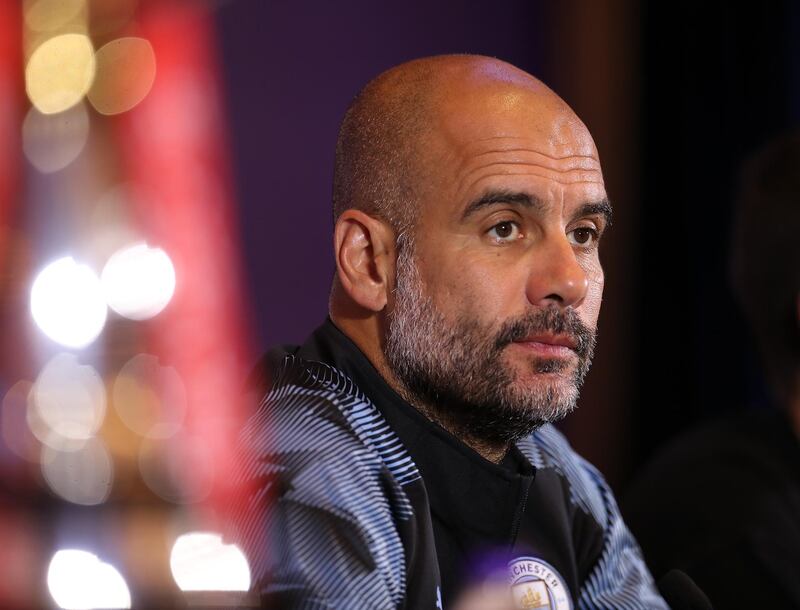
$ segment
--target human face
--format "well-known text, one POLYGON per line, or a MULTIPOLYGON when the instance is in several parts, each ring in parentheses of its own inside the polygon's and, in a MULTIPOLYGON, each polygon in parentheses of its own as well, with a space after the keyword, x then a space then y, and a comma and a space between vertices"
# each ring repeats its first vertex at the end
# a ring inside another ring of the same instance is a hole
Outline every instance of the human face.
POLYGON ((477 113, 448 113, 442 124, 443 133, 434 174, 423 192, 413 243, 400 244, 395 301, 390 315, 386 346, 386 360, 409 394, 450 430, 497 444, 517 439, 542 423, 558 419, 574 408, 580 385, 590 365, 604 281, 597 246, 610 214, 596 151, 584 126, 564 110, 528 112, 532 100, 521 94, 509 113, 508 96, 493 99, 477 113))
POLYGON ((452 321, 436 308, 423 286, 413 252, 413 243, 406 243, 401 249, 397 266, 397 297, 390 321, 386 350, 387 361, 409 397, 437 421, 460 437, 479 440, 492 446, 502 446, 527 434, 540 425, 560 419, 575 407, 578 390, 590 366, 596 334, 584 326, 575 313, 552 306, 504 322, 496 329, 484 324, 471 314, 463 314, 452 321), (552 378, 552 383, 535 386, 519 382, 505 361, 505 351, 510 345, 544 333, 565 337, 573 342, 576 364, 572 369, 568 360, 555 354, 536 354, 536 347, 532 348, 528 373, 552 378))

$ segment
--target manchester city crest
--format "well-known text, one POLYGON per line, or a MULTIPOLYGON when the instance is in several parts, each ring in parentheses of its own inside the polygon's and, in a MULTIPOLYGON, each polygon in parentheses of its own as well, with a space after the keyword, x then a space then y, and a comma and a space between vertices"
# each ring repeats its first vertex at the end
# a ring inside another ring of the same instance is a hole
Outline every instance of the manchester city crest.
POLYGON ((509 583, 516 608, 522 609, 563 610, 572 610, 571 597, 562 577, 553 566, 542 560, 532 557, 520 557, 508 563, 509 583))

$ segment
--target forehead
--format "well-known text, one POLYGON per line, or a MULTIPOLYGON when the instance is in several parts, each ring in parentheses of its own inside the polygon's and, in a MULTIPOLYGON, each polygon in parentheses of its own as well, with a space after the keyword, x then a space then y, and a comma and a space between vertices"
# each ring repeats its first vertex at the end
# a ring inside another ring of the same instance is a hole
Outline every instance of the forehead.
POLYGON ((481 191, 499 188, 523 193, 528 192, 545 202, 580 203, 589 200, 599 200, 606 197, 604 181, 599 161, 595 155, 575 150, 569 146, 543 146, 539 140, 532 138, 503 136, 472 142, 453 155, 453 163, 450 169, 451 183, 451 201, 455 204, 465 201, 481 191))
POLYGON ((567 147, 573 152, 597 156, 594 143, 587 129, 565 102, 544 85, 536 81, 526 84, 493 80, 477 80, 473 78, 454 83, 442 90, 436 105, 436 128, 449 143, 455 145, 488 139, 499 136, 524 137, 534 140, 543 147, 554 149, 567 147))
POLYGON ((598 153, 588 130, 567 105, 543 85, 537 90, 502 83, 475 88, 460 95, 450 94, 443 100, 431 136, 431 184, 441 195, 443 189, 450 192, 448 199, 452 204, 462 203, 482 189, 500 186, 522 190, 536 190, 539 198, 548 199, 552 196, 562 199, 603 199, 605 191, 598 153))

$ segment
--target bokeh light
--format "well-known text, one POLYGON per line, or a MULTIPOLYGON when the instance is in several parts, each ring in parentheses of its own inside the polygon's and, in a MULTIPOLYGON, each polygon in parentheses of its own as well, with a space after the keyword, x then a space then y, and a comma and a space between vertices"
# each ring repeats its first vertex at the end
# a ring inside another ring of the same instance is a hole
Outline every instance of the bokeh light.
POLYGON ((186 391, 180 376, 174 368, 161 366, 157 357, 146 354, 139 354, 128 361, 121 369, 114 382, 112 397, 114 407, 120 418, 128 427, 139 435, 154 438, 168 438, 175 435, 182 426, 186 411, 186 391))
POLYGON ((35 32, 51 32, 62 28, 83 15, 86 7, 86 0, 34 0, 27 3, 24 16, 26 26, 35 32))
POLYGON ((29 399, 33 385, 30 381, 22 380, 14 384, 5 395, 2 402, 2 417, 0 421, 2 428, 2 435, 5 446, 21 458, 33 462, 39 462, 40 444, 32 433, 27 423, 27 418, 29 399))
POLYGON ((151 248, 144 244, 136 244, 115 252, 103 268, 101 278, 108 306, 122 316, 135 320, 143 320, 153 317, 166 307, 175 291, 175 270, 167 253, 159 248, 151 248))
MULTIPOLYGON (((212 310, 212 305, 228 303, 229 284, 221 291, 198 278, 201 295, 223 296, 210 304, 201 298, 183 298, 186 280, 206 275, 182 273, 188 262, 198 269, 216 261, 224 279, 239 275, 217 246, 206 259, 191 250, 203 236, 189 244, 173 239, 191 226, 217 227, 227 237, 232 206, 225 183, 224 122, 219 109, 212 12, 203 3, 121 0, 0 0, 17 7, 8 21, 10 73, 26 107, 9 106, 9 143, 17 142, 9 171, 10 187, 22 180, 25 215, 13 215, 12 237, 23 234, 35 250, 11 260, 29 270, 19 275, 32 319, 11 320, 11 346, 34 342, 19 354, 8 383, 27 375, 3 396, 0 427, 8 446, 32 463, 22 463, 7 453, 17 501, 31 516, 29 530, 44 538, 33 563, 23 564, 38 586, 27 588, 38 596, 53 596, 30 607, 127 608, 140 591, 147 607, 168 607, 177 594, 175 578, 189 590, 237 592, 250 587, 250 571, 242 552, 212 534, 212 540, 187 538, 172 548, 178 533, 206 527, 215 471, 225 472, 224 462, 211 450, 221 444, 207 426, 188 426, 205 417, 188 412, 188 400, 218 404, 216 393, 238 354, 238 326, 224 326, 227 319, 240 320, 238 312, 212 310), (205 337, 222 346, 223 364, 208 362, 207 351, 181 339, 172 326, 194 329, 201 320, 205 337), (145 320, 185 302, 195 316, 177 316, 188 323, 133 323, 114 317, 106 328, 109 310, 132 320, 145 320), (212 221, 192 224, 203 210, 193 206, 186 225, 164 209, 184 214, 177 201, 194 201, 198 183, 212 221), (149 164, 159 179, 154 181, 137 163, 167 150, 171 159, 149 164), (133 519, 152 522, 150 536, 131 541, 133 519), (192 586, 191 575, 205 570, 201 585, 192 586), (170 519, 177 512, 187 516, 192 525, 170 519), (175 180, 175 176, 204 177, 203 182, 175 180), (179 119, 177 127, 159 122, 162 117, 179 119), (157 234, 160 242, 143 243, 157 234), (66 243, 69 250, 52 253, 66 243)), ((10 607, 0 591, 0 607, 10 607)))
POLYGON ((127 37, 114 40, 101 47, 95 54, 96 72, 94 83, 87 94, 90 101, 98 112, 105 115, 114 115, 130 110, 144 99, 152 87, 156 74, 156 58, 151 43, 145 39, 134 37, 127 37))
POLYGON ((63 257, 46 266, 37 276, 31 289, 31 313, 37 325, 50 339, 67 347, 79 348, 88 345, 100 334, 106 321, 107 309, 100 280, 88 266, 79 264, 71 257, 63 257))
POLYGON ((73 33, 56 36, 45 41, 32 53, 25 70, 26 90, 31 101, 42 114, 51 114, 62 112, 81 101, 91 86, 95 75, 95 56, 92 42, 86 35, 73 33))
POLYGON ((166 252, 158 248, 150 248, 144 242, 120 250, 113 254, 104 267, 101 278, 106 300, 110 308, 122 316, 136 320, 141 320, 153 317, 163 310, 173 296, 176 280, 173 264, 166 252))
POLYGON ((53 447, 52 441, 42 447, 41 467, 44 478, 49 488, 56 494, 68 502, 81 505, 99 505, 108 498, 113 482, 113 463, 104 443, 98 437, 87 440, 78 450, 61 450, 53 447))
POLYGON ((178 537, 173 546, 170 557, 170 566, 174 580, 182 591, 249 591, 251 580, 250 569, 246 558, 242 551, 234 544, 223 544, 222 537, 218 534, 207 532, 191 532, 178 537))
POLYGON ((31 392, 28 401, 28 407, 26 413, 26 423, 29 431, 39 443, 36 447, 36 454, 33 459, 38 464, 42 457, 42 450, 41 445, 48 445, 60 451, 76 451, 83 447, 86 443, 87 439, 72 439, 55 433, 43 419, 35 405, 33 398, 33 392, 31 392))
POLYGON ((66 439, 83 440, 91 438, 101 426, 106 412, 106 395, 103 381, 99 374, 89 365, 81 365, 73 354, 62 353, 57 355, 48 362, 38 376, 33 389, 33 403, 39 417, 49 428, 55 434, 66 439))
POLYGON ((65 549, 56 552, 49 565, 47 576, 48 590, 59 608, 79 610, 101 608, 131 608, 131 596, 125 580, 114 566, 100 561, 96 555, 85 550, 65 549))
POLYGON ((22 125, 23 149, 28 160, 35 168, 44 173, 56 172, 66 167, 80 155, 88 140, 90 125, 89 117, 85 104, 80 103, 63 112, 55 114, 42 114, 35 107, 31 107, 22 125))

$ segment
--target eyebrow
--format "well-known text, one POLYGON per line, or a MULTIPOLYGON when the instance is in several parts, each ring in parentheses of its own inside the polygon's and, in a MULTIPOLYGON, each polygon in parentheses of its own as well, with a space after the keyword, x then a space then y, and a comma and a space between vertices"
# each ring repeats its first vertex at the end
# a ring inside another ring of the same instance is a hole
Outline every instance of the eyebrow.
POLYGON ((595 202, 586 203, 579 207, 573 215, 571 220, 573 221, 579 218, 588 216, 599 215, 604 217, 606 227, 610 227, 612 223, 613 211, 610 201, 606 197, 605 199, 595 202))
MULTIPOLYGON (((547 206, 542 199, 528 193, 503 190, 493 190, 485 193, 480 197, 467 205, 462 215, 462 220, 466 220, 469 216, 486 207, 499 204, 509 204, 544 212, 547 206)), ((610 201, 605 198, 599 201, 585 203, 578 208, 572 216, 570 222, 582 217, 596 215, 600 215, 604 217, 607 226, 611 225, 613 213, 610 201)))
POLYGON ((509 204, 516 205, 527 208, 533 208, 539 210, 545 210, 545 203, 539 198, 526 193, 503 190, 493 190, 485 193, 479 198, 469 203, 462 214, 462 220, 466 220, 470 216, 482 209, 497 204, 509 204))

